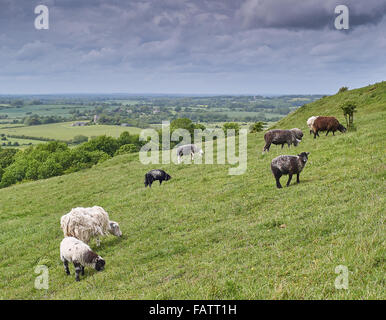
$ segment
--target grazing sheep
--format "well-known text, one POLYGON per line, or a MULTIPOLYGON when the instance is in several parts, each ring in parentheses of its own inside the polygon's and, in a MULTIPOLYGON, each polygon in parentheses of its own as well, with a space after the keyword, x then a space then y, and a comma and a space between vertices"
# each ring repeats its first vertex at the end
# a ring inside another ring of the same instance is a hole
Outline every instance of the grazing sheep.
POLYGON ((181 161, 182 156, 189 155, 191 156, 191 159, 192 161, 194 156, 197 152, 201 157, 204 153, 202 149, 193 144, 186 144, 188 145, 184 145, 180 146, 176 149, 178 161, 178 164, 182 162, 181 161))
POLYGON ((314 121, 319 117, 317 116, 313 116, 309 118, 308 118, 307 122, 307 126, 308 126, 310 130, 310 135, 313 131, 312 128, 314 121))
POLYGON ((99 236, 107 235, 110 233, 118 237, 122 236, 122 233, 117 222, 109 220, 109 214, 101 207, 95 206, 90 208, 86 208, 80 207, 72 209, 69 213, 61 217, 61 227, 65 237, 74 237, 81 240, 86 243, 88 243, 92 237, 97 237, 97 246, 101 245, 100 244, 99 236))
POLYGON ((327 131, 326 135, 326 137, 331 130, 335 136, 335 131, 339 130, 342 133, 346 132, 346 128, 342 125, 339 122, 335 117, 329 117, 319 116, 314 122, 312 126, 312 128, 314 135, 314 139, 315 139, 317 135, 319 138, 319 131, 327 131))
POLYGON ((301 140, 303 136, 303 134, 300 129, 294 128, 295 129, 287 130, 278 130, 280 129, 271 130, 266 133, 265 132, 264 138, 266 143, 263 150, 263 154, 266 150, 269 151, 271 144, 279 145, 281 144, 283 149, 284 145, 284 144, 288 144, 288 148, 292 144, 294 144, 294 146, 297 146, 301 140))
POLYGON ((282 188, 280 181, 280 176, 288 174, 289 178, 287 184, 287 188, 291 181, 293 174, 297 174, 297 183, 300 183, 299 177, 300 173, 303 169, 308 159, 309 152, 303 152, 297 156, 287 155, 282 155, 277 157, 272 160, 271 165, 271 170, 276 180, 277 188, 282 188))
POLYGON ((74 267, 75 267, 76 281, 80 280, 79 276, 80 272, 84 276, 84 267, 86 266, 91 267, 98 271, 103 270, 105 265, 105 260, 101 257, 92 251, 90 247, 86 244, 80 240, 73 237, 67 237, 62 240, 60 247, 60 257, 64 265, 65 271, 67 275, 71 275, 70 274, 68 263, 73 263, 74 267))
POLYGON ((172 177, 164 171, 159 169, 155 169, 150 171, 145 174, 145 183, 144 181, 145 187, 149 186, 150 189, 152 184, 155 180, 159 180, 161 186, 162 182, 163 181, 167 181, 171 179, 172 177))

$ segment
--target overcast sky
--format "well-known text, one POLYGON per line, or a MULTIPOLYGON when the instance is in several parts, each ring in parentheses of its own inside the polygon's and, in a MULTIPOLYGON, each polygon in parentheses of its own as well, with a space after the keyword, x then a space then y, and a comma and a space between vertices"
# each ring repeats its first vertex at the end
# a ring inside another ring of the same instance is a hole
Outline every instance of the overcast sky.
POLYGON ((138 93, 261 94, 334 93, 343 85, 355 88, 386 80, 386 0, 160 0, 0 0, 0 94, 30 93, 138 93), (335 7, 340 4, 347 5, 350 11, 350 29, 346 31, 334 29, 335 7), (34 10, 38 4, 48 5, 50 16, 50 30, 36 30, 34 26, 35 15, 34 10))

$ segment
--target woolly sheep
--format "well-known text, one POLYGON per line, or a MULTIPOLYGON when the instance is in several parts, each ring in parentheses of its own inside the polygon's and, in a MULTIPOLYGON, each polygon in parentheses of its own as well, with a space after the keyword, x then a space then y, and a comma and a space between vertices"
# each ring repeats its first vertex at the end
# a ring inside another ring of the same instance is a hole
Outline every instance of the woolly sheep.
POLYGON ((80 274, 84 275, 84 267, 86 266, 91 267, 98 271, 103 270, 105 265, 105 260, 94 252, 93 252, 89 246, 80 240, 73 237, 67 237, 62 240, 60 247, 60 257, 64 265, 65 271, 67 275, 71 275, 70 274, 68 263, 73 263, 74 267, 75 267, 76 281, 80 280, 79 276, 80 274))
POLYGON ((191 156, 191 159, 192 161, 194 156, 197 152, 201 157, 204 153, 202 149, 193 144, 186 144, 188 145, 184 145, 180 146, 176 149, 178 164, 181 163, 182 156, 189 155, 191 156))
POLYGON ((335 135, 335 132, 338 130, 343 133, 346 132, 347 129, 341 124, 339 122, 335 117, 329 117, 319 116, 313 123, 312 128, 314 135, 314 139, 315 139, 317 135, 319 138, 319 132, 322 131, 327 131, 326 136, 327 136, 330 131, 334 133, 332 134, 335 135))
POLYGON ((269 151, 271 144, 280 145, 284 148, 284 144, 288 144, 288 148, 292 144, 296 147, 301 141, 303 134, 300 129, 296 128, 289 130, 283 130, 277 129, 271 130, 265 133, 264 138, 264 139, 266 143, 263 150, 263 154, 265 151, 269 151))
POLYGON ((104 236, 110 233, 118 237, 122 236, 122 233, 117 222, 109 220, 109 215, 102 207, 94 206, 95 207, 88 208, 78 207, 73 209, 67 214, 61 217, 61 228, 63 231, 65 237, 74 237, 88 244, 92 237, 97 237, 97 246, 101 245, 100 244, 99 236, 104 236))
POLYGON ((280 181, 280 176, 289 174, 289 178, 287 184, 287 188, 291 181, 293 174, 297 174, 297 183, 300 183, 299 177, 301 172, 304 168, 308 160, 309 152, 303 152, 297 156, 289 155, 282 155, 277 157, 272 160, 271 165, 271 170, 275 178, 277 188, 282 188, 280 181))

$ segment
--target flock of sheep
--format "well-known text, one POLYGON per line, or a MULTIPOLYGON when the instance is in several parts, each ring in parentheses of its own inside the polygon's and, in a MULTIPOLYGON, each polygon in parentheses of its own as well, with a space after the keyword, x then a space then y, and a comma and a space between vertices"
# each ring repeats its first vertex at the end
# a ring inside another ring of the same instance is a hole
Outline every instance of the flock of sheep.
MULTIPOLYGON (((286 186, 288 187, 294 174, 297 174, 297 183, 300 183, 299 176, 308 160, 309 152, 303 152, 297 156, 289 155, 281 155, 273 159, 271 163, 271 170, 275 178, 277 188, 282 188, 280 181, 280 177, 283 175, 290 175, 286 186)), ((302 139, 303 135, 302 130, 295 128, 290 130, 269 130, 264 136, 266 144, 263 149, 263 153, 269 150, 271 144, 281 145, 283 149, 284 144, 288 144, 288 148, 292 143, 296 147, 302 139)), ((327 131, 326 136, 332 131, 334 136, 337 130, 343 133, 346 132, 346 128, 342 125, 339 122, 335 117, 313 116, 307 120, 307 125, 310 129, 310 134, 314 133, 314 139, 318 136, 319 138, 319 132, 323 131, 327 131)))
POLYGON ((70 275, 68 263, 73 263, 75 269, 76 281, 80 281, 79 274, 84 275, 84 266, 92 267, 98 271, 104 270, 105 260, 94 252, 91 249, 87 244, 93 237, 97 238, 97 246, 101 245, 99 237, 112 234, 118 237, 122 236, 122 233, 117 222, 110 220, 107 212, 101 207, 95 206, 90 208, 86 208, 78 207, 73 209, 67 214, 62 216, 60 222, 61 228, 65 237, 60 244, 60 257, 64 265, 66 274, 70 275))
MULTIPOLYGON (((66 275, 70 274, 68 263, 73 263, 75 269, 76 281, 80 281, 79 274, 84 275, 84 267, 88 266, 100 271, 104 269, 105 263, 104 259, 91 250, 87 243, 93 238, 96 238, 98 247, 100 243, 99 237, 112 234, 118 237, 122 236, 122 233, 117 222, 111 221, 108 214, 102 207, 96 206, 89 208, 84 208, 80 207, 72 209, 69 213, 61 217, 60 225, 65 237, 62 241, 60 247, 60 257, 64 265, 66 275)), ((309 152, 303 152, 296 156, 290 155, 281 155, 273 159, 271 163, 271 170, 276 180, 276 184, 277 188, 282 188, 279 178, 283 175, 290 175, 286 186, 288 187, 294 174, 297 174, 297 183, 299 183, 299 175, 307 163, 309 152)), ((265 143, 263 153, 269 150, 271 144, 280 145, 284 148, 284 144, 297 146, 301 141, 303 137, 303 132, 297 128, 289 130, 270 130, 264 135, 265 143)), ((307 120, 307 124, 310 129, 310 134, 314 132, 314 137, 319 136, 318 132, 323 131, 327 131, 326 136, 331 130, 334 135, 336 131, 345 132, 346 128, 340 124, 336 118, 330 117, 313 116, 307 120)), ((157 180, 162 184, 162 181, 168 181, 172 177, 164 171, 159 169, 148 171, 145 176, 145 187, 151 187, 152 183, 157 180)), ((193 158, 196 153, 202 155, 203 151, 194 145, 189 145, 181 146, 177 149, 178 163, 180 163, 181 157, 185 155, 189 155, 193 158)))

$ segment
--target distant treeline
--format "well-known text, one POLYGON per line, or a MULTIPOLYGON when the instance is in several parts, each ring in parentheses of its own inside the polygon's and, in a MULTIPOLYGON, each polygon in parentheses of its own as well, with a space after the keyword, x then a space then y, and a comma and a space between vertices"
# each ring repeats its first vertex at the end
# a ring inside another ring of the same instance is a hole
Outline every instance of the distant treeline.
POLYGON ((52 141, 34 146, 29 147, 23 151, 15 149, 0 149, 0 189, 20 182, 42 179, 78 171, 82 169, 89 168, 96 164, 104 161, 116 155, 133 152, 138 152, 146 142, 139 141, 139 135, 131 135, 127 132, 123 132, 119 138, 115 138, 106 136, 100 136, 92 139, 76 147, 70 148, 65 142, 52 141))

